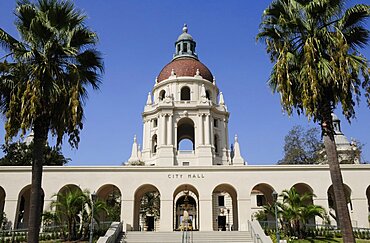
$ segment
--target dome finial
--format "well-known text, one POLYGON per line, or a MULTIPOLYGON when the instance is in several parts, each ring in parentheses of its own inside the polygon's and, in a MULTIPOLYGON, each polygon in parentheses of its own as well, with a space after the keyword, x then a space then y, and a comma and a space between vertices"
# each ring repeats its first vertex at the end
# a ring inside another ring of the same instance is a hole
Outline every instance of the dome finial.
POLYGON ((183 33, 187 33, 188 32, 188 28, 186 23, 184 23, 183 30, 182 28, 183 33))

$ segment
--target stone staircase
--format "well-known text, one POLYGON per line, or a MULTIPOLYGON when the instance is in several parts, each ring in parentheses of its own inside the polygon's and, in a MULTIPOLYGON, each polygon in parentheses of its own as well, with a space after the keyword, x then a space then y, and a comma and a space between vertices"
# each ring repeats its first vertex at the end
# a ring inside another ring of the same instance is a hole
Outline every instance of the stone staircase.
MULTIPOLYGON (((212 231, 208 232, 202 231, 196 231, 192 232, 187 232, 192 236, 192 240, 188 241, 191 243, 204 243, 208 242, 223 243, 252 243, 253 241, 250 232, 244 231, 212 231)), ((182 232, 142 232, 128 231, 125 239, 120 239, 116 242, 123 243, 182 243, 182 232)))

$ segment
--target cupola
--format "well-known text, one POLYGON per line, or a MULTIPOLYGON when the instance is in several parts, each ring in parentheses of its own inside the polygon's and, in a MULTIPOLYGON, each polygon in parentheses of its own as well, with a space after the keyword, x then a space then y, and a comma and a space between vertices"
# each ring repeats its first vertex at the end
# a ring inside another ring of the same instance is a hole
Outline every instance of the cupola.
POLYGON ((197 55, 195 51, 196 43, 188 32, 188 28, 186 24, 184 24, 184 26, 182 30, 183 32, 178 38, 176 42, 175 41, 175 45, 176 51, 175 49, 174 59, 177 58, 187 56, 192 57, 197 59, 197 55))

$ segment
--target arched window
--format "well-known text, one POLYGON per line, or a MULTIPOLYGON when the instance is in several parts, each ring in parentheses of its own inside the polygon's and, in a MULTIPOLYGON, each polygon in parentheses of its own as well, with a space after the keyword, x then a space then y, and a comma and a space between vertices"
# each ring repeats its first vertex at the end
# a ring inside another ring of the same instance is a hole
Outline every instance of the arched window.
POLYGON ((183 43, 183 52, 188 52, 188 44, 187 43, 183 43))
POLYGON ((182 151, 186 151, 193 150, 193 142, 189 139, 183 139, 179 142, 178 149, 178 150, 182 151))
POLYGON ((182 140, 189 140, 192 144, 190 145, 190 149, 195 150, 194 122, 189 118, 183 118, 178 122, 177 129, 177 149, 180 150, 180 142, 182 145, 182 140))
POLYGON ((166 94, 165 90, 161 90, 159 94, 159 99, 160 101, 164 100, 166 94))
POLYGON ((212 96, 210 91, 208 90, 206 90, 206 98, 209 100, 211 100, 212 96))
POLYGON ((157 150, 157 136, 155 133, 152 138, 152 153, 155 154, 156 154, 157 150))
POLYGON ((214 135, 214 144, 215 154, 218 155, 219 155, 219 140, 217 135, 214 135))
POLYGON ((190 100, 190 88, 186 86, 182 88, 181 91, 181 100, 186 101, 190 100))

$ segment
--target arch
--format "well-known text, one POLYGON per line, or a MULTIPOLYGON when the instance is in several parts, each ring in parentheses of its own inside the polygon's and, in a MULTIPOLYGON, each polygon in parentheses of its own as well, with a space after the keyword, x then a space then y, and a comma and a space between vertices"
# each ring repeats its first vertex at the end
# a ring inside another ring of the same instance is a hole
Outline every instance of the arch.
POLYGON ((211 101, 212 99, 212 92, 210 90, 206 90, 206 98, 211 101))
POLYGON ((122 195, 120 190, 116 185, 110 184, 105 184, 98 189, 96 194, 98 199, 105 202, 107 206, 111 209, 111 214, 108 218, 108 215, 104 212, 101 213, 100 217, 99 217, 101 221, 121 221, 121 203, 122 195))
POLYGON ((183 139, 179 142, 178 149, 178 150, 185 151, 193 150, 193 142, 189 139, 183 139))
POLYGON ((220 153, 220 147, 219 143, 219 141, 220 143, 218 134, 215 134, 214 137, 214 150, 216 155, 219 155, 220 153))
POLYGON ((68 185, 64 185, 58 192, 58 195, 62 194, 64 195, 69 192, 71 192, 77 190, 81 191, 82 192, 81 188, 77 185, 73 184, 66 184, 68 185))
POLYGON ((238 218, 237 197, 237 193, 234 187, 229 184, 220 184, 214 188, 212 193, 213 211, 213 231, 224 230, 238 230, 238 218))
POLYGON ((369 185, 366 190, 366 194, 368 205, 368 212, 370 216, 370 185, 369 185))
POLYGON ((191 99, 191 91, 189 87, 187 86, 185 86, 181 88, 180 95, 180 99, 183 101, 190 101, 191 99))
POLYGON ((257 204, 252 206, 263 206, 269 204, 271 204, 272 205, 274 200, 273 199, 272 194, 275 190, 274 189, 271 185, 264 183, 260 183, 256 185, 255 185, 251 191, 251 196, 254 195, 258 196, 259 195, 264 196, 259 198, 261 198, 261 205, 257 205, 259 204, 256 200, 257 204))
MULTIPOLYGON (((332 185, 328 188, 327 192, 329 209, 329 214, 336 222, 336 211, 337 211, 335 198, 334 194, 333 185, 332 185)), ((352 191, 350 187, 348 185, 344 184, 343 184, 344 186, 347 205, 350 211, 354 210, 353 209, 352 203, 351 200, 351 195, 352 191)), ((337 222, 337 223, 339 227, 339 222, 337 222)))
POLYGON ((313 203, 313 190, 308 184, 304 183, 296 183, 296 184, 291 187, 293 187, 295 188, 299 195, 304 195, 302 194, 308 193, 312 195, 310 199, 306 202, 305 201, 306 205, 314 204, 313 203))
POLYGON ((152 146, 151 145, 152 149, 152 154, 156 154, 157 152, 157 145, 158 143, 157 138, 157 134, 154 134, 152 137, 152 142, 151 140, 152 146))
POLYGON ((184 139, 189 139, 192 143, 192 149, 195 150, 195 133, 194 124, 193 120, 187 117, 180 119, 177 124, 177 148, 179 151, 179 146, 180 142, 184 139))
POLYGON ((160 193, 157 187, 151 184, 145 184, 137 188, 134 195, 134 222, 133 226, 135 231, 156 231, 160 224, 160 193))
POLYGON ((174 206, 173 210, 174 214, 173 215, 173 230, 181 230, 185 226, 184 221, 184 213, 186 209, 190 221, 188 221, 190 228, 189 226, 188 230, 199 230, 199 194, 197 189, 193 186, 189 184, 182 184, 175 189, 173 195, 173 206, 174 206))
POLYGON ((159 99, 160 101, 164 100, 164 99, 166 95, 166 91, 165 90, 161 90, 159 94, 159 99))
MULTIPOLYGON (((6 196, 5 189, 4 191, 3 187, 0 186, 0 217, 4 212, 5 200, 6 196)), ((1 225, 1 221, 0 223, 1 225)))
MULTIPOLYGON (((259 183, 252 188, 251 193, 251 215, 255 215, 260 211, 263 206, 273 205, 274 204, 274 200, 272 194, 275 190, 272 186, 266 183, 259 183)), ((263 220, 271 221, 275 220, 273 215, 272 215, 266 215, 266 218, 263 220)))
MULTIPOLYGON (((17 229, 23 229, 28 228, 29 215, 30 209, 30 207, 31 185, 27 185, 19 192, 17 204, 17 210, 15 219, 14 224, 14 228, 17 229)), ((42 213, 44 202, 44 194, 45 196, 43 189, 41 189, 41 195, 42 195, 40 208, 41 206, 41 211, 42 213)))
MULTIPOLYGON (((307 206, 309 205, 313 205, 313 197, 314 195, 313 190, 308 184, 304 183, 297 183, 292 186, 293 189, 294 187, 298 194, 302 196, 303 195, 306 193, 310 195, 310 198, 304 201, 303 204, 303 205, 307 206)), ((315 224, 315 217, 309 217, 307 223, 310 224, 315 224)))

